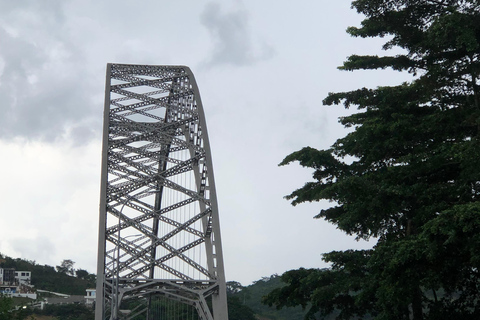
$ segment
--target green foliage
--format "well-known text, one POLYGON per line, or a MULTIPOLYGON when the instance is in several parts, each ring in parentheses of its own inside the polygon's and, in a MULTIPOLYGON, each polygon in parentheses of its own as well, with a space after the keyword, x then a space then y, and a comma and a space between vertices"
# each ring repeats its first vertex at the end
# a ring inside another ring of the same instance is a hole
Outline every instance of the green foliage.
POLYGON ((242 302, 241 298, 237 296, 233 296, 229 295, 228 297, 227 295, 228 309, 228 316, 229 320, 256 320, 255 314, 252 310, 252 309, 242 302))
MULTIPOLYGON (((181 320, 186 319, 191 320, 195 320, 199 319, 196 309, 192 306, 181 303, 162 296, 152 297, 151 304, 151 318, 156 319, 169 319, 174 320, 176 319, 181 320)), ((227 298, 228 308, 228 314, 229 320, 256 320, 254 313, 248 306, 242 303, 238 297, 228 294, 227 298)), ((145 307, 146 301, 143 302, 139 301, 125 301, 122 305, 122 309, 131 310, 136 310, 134 309, 145 307)), ((145 319, 144 315, 140 315, 134 319, 140 320, 145 319)))
POLYGON ((75 271, 73 267, 75 263, 75 262, 69 259, 64 259, 66 260, 63 260, 60 266, 56 266, 56 268, 57 272, 62 273, 69 275, 75 275, 75 271))
POLYGON ((96 275, 94 274, 90 274, 87 270, 81 269, 79 269, 75 271, 75 273, 77 278, 87 281, 89 287, 91 288, 95 288, 96 284, 96 275))
MULTIPOLYGON (((305 313, 301 307, 295 307, 277 310, 262 303, 262 298, 271 291, 284 286, 279 276, 277 275, 271 275, 273 276, 263 278, 246 287, 241 286, 238 282, 236 287, 241 289, 235 291, 235 293, 229 295, 237 300, 234 302, 238 305, 238 302, 252 310, 252 312, 256 315, 258 319, 283 320, 299 320, 303 319, 305 313)), ((241 319, 250 319, 247 315, 251 312, 242 313, 244 318, 238 318, 241 319)), ((231 313, 230 308, 231 300, 229 300, 229 319, 232 320, 230 317, 231 313)), ((228 287, 231 282, 226 284, 228 287)))
POLYGON ((394 56, 350 56, 340 69, 349 70, 390 68, 413 73, 412 81, 391 87, 363 88, 348 92, 330 93, 322 103, 326 105, 342 105, 356 108, 356 112, 340 119, 340 123, 354 130, 334 143, 330 149, 320 150, 308 147, 287 156, 280 164, 285 165, 295 161, 314 170, 313 180, 287 196, 294 205, 326 199, 336 204, 314 216, 331 222, 347 233, 361 239, 378 238, 378 243, 372 250, 335 252, 324 255, 325 260, 332 263, 332 270, 294 270, 281 277, 288 285, 272 292, 264 301, 278 307, 298 305, 310 307, 307 318, 313 320, 317 316, 335 315, 339 319, 374 317, 378 319, 480 319, 479 235, 480 227, 480 105, 479 100, 480 68, 480 2, 471 0, 414 1, 394 0, 358 0, 352 2, 352 7, 365 16, 360 27, 350 27, 347 32, 356 37, 388 37, 383 49, 400 47, 407 53, 394 56))
POLYGON ((81 278, 72 276, 65 273, 56 272, 52 266, 44 265, 38 265, 35 261, 31 261, 17 258, 15 259, 6 256, 2 259, 6 261, 1 263, 0 262, 0 267, 5 268, 14 268, 21 271, 31 271, 32 275, 31 284, 35 286, 35 288, 50 291, 74 295, 84 295, 87 288, 95 288, 95 275, 91 274, 85 275, 81 278))
POLYGON ((34 311, 39 315, 45 315, 52 316, 58 319, 65 320, 94 320, 94 309, 88 307, 82 304, 67 304, 65 305, 47 305, 43 311, 39 310, 34 311))
POLYGON ((253 320, 257 319, 253 310, 246 303, 245 287, 242 286, 241 283, 234 281, 230 281, 226 283, 227 290, 227 294, 228 314, 229 320, 253 320))
POLYGON ((0 294, 0 319, 9 319, 11 312, 13 308, 13 300, 12 298, 2 294, 0 294))
MULTIPOLYGON (((184 319, 193 320, 197 320, 198 318, 197 312, 193 306, 188 305, 160 296, 156 297, 153 297, 151 303, 151 318, 156 319, 166 319, 179 320, 184 319)), ((133 310, 132 305, 127 309, 133 310)))

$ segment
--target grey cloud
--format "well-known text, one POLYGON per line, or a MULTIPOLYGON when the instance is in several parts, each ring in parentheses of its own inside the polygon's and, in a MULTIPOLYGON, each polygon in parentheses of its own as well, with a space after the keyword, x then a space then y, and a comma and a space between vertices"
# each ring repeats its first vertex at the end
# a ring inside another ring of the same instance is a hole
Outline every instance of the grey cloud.
POLYGON ((89 136, 84 129, 81 136, 75 134, 81 126, 96 131, 101 125, 101 119, 96 120, 92 115, 94 111, 89 93, 91 84, 88 80, 88 71, 83 64, 82 50, 69 39, 68 28, 64 28, 61 5, 49 1, 47 10, 39 10, 32 0, 24 7, 16 7, 12 5, 0 13, 0 105, 0 139, 20 137, 32 140, 54 141, 69 137, 78 139, 74 142, 81 143, 89 136))
POLYGON ((30 257, 34 257, 41 261, 49 261, 55 254, 55 245, 47 237, 43 236, 39 236, 34 239, 26 237, 23 237, 12 239, 11 243, 10 243, 13 249, 20 254, 22 258, 30 259, 30 257))
POLYGON ((249 15, 245 10, 239 9, 237 11, 224 13, 218 3, 208 3, 201 15, 200 20, 203 26, 207 28, 213 40, 213 50, 212 55, 207 62, 208 65, 224 64, 238 65, 237 66, 251 65, 259 61, 268 59, 272 57, 274 53, 273 49, 265 43, 261 43, 259 49, 251 35, 251 31, 249 28, 249 15))
POLYGON ((24 0, 20 1, 0 1, 0 9, 3 14, 0 15, 4 16, 7 14, 11 14, 19 16, 21 15, 25 15, 26 12, 31 12, 42 13, 43 18, 49 18, 43 22, 47 22, 52 20, 63 20, 63 15, 62 11, 65 4, 72 1, 66 0, 62 1, 54 0, 44 0, 40 1, 36 0, 24 0))

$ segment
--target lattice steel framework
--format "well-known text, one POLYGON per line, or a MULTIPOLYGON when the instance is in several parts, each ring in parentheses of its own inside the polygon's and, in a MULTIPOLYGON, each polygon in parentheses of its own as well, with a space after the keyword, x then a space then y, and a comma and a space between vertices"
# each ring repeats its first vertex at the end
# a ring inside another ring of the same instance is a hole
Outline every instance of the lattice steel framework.
POLYGON ((126 318, 133 319, 140 315, 148 319, 158 319, 154 309, 155 297, 159 296, 194 307, 199 319, 227 320, 226 292, 218 213, 211 157, 203 109, 195 79, 189 68, 184 66, 160 66, 107 64, 101 192, 97 283, 95 320, 126 318), (212 300, 211 306, 206 302, 212 300))

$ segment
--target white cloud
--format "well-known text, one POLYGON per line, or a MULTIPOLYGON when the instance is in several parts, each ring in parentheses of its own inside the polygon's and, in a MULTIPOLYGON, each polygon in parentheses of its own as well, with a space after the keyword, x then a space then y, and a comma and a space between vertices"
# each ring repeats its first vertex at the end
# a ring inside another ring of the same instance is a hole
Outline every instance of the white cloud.
MULTIPOLYGON (((20 233, 17 238, 12 238, 8 243, 13 250, 12 252, 16 254, 9 253, 10 255, 15 257, 22 258, 28 260, 35 260, 47 262, 54 261, 56 254, 55 246, 53 242, 45 235, 40 235, 36 237, 32 237, 30 234, 20 233)), ((7 249, 7 253, 11 251, 7 249)))
POLYGON ((2 198, 0 205, 0 251, 10 256, 23 258, 53 265, 69 257, 91 271, 95 272, 98 216, 100 149, 99 143, 92 143, 73 148, 67 145, 55 145, 43 142, 30 142, 14 140, 13 142, 0 141, 0 149, 4 155, 0 169, 0 191, 2 198))

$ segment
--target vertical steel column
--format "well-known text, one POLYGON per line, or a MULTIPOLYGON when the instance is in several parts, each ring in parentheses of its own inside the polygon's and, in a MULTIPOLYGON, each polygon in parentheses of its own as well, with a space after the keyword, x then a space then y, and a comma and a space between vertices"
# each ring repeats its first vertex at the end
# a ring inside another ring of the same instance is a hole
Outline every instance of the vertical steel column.
POLYGON ((97 266, 97 279, 96 290, 95 313, 95 319, 97 320, 104 319, 105 311, 105 296, 104 283, 105 271, 105 246, 106 240, 105 236, 106 224, 106 201, 108 177, 107 165, 108 161, 109 122, 110 92, 111 64, 107 64, 106 73, 106 80, 104 106, 104 116, 102 146, 102 153, 101 176, 99 218, 99 232, 98 243, 97 266))

